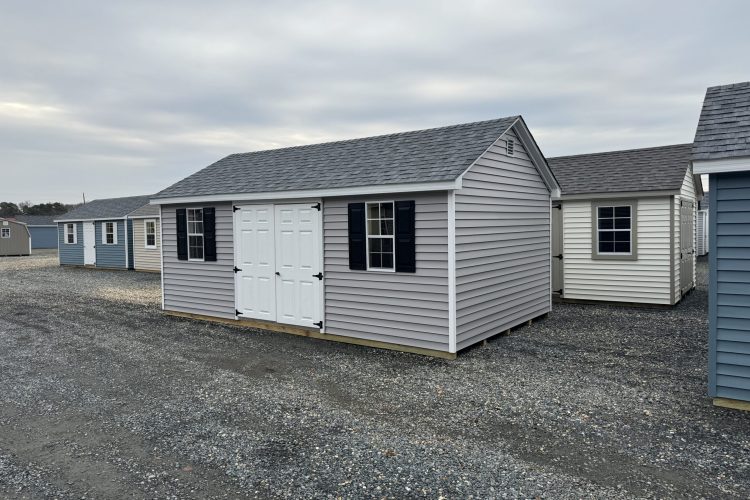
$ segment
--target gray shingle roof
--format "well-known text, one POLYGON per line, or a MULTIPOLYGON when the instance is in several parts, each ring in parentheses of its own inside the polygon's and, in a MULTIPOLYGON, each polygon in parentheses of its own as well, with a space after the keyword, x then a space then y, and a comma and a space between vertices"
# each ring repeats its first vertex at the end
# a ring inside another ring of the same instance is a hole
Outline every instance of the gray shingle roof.
POLYGON ((129 216, 134 217, 160 217, 160 206, 156 205, 147 204, 140 207, 128 214, 129 216))
POLYGON ((707 89, 696 133, 692 151, 692 160, 708 160, 735 157, 750 156, 750 82, 712 87, 707 89))
POLYGON ((548 162, 561 187, 563 195, 603 193, 679 190, 689 167, 691 144, 667 146, 550 158, 548 162))
POLYGON ((64 217, 64 215, 48 216, 50 215, 22 215, 15 215, 13 218, 20 222, 26 223, 27 225, 32 226, 56 225, 54 220, 64 217))
POLYGON ((454 180, 515 122, 518 117, 514 116, 494 120, 365 138, 230 155, 158 193, 154 198, 288 191, 444 181, 454 180))
POLYGON ((141 207, 149 202, 151 195, 137 196, 94 200, 82 205, 63 215, 56 217, 55 220, 79 220, 94 219, 123 218, 134 210, 141 207))

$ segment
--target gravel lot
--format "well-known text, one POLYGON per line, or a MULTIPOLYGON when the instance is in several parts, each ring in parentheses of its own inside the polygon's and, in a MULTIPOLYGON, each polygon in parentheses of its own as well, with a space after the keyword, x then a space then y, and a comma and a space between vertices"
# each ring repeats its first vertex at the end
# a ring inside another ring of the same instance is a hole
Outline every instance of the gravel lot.
POLYGON ((161 316, 158 275, 58 268, 55 255, 38 256, 0 260, 0 496, 24 498, 354 497, 486 498, 491 497, 617 498, 622 497, 750 497, 750 414, 712 407, 706 395, 706 262, 699 264, 701 286, 672 311, 559 304, 550 317, 448 361, 161 316))

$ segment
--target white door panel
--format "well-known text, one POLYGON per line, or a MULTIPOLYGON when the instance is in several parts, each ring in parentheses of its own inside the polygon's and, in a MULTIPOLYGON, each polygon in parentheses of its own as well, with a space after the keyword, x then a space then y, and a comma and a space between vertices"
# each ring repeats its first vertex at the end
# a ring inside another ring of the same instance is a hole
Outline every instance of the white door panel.
POLYGON ((235 226, 238 233, 238 246, 235 250, 236 256, 237 280, 238 309, 244 317, 259 319, 270 321, 276 321, 275 287, 274 222, 273 205, 241 206, 235 213, 235 226))
POLYGON ((91 222, 83 222, 83 241, 84 261, 84 265, 96 265, 95 235, 95 223, 91 222))

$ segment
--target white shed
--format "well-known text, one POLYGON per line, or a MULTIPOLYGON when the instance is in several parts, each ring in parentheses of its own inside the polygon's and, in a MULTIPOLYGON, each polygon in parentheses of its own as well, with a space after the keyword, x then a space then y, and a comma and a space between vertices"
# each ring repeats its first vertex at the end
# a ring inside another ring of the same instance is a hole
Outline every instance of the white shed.
POLYGON ((553 289, 559 299, 566 301, 599 301, 636 304, 673 305, 695 287, 695 222, 697 202, 702 196, 701 178, 693 175, 690 160, 691 144, 677 145, 552 158, 548 161, 562 189, 561 197, 553 203, 553 289))

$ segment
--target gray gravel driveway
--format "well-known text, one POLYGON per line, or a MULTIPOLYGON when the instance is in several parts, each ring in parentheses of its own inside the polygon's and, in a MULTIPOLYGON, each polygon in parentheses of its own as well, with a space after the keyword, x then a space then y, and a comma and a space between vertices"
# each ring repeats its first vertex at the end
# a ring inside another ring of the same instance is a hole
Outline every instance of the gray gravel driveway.
POLYGON ((159 275, 58 268, 54 255, 0 259, 0 496, 15 498, 215 498, 234 497, 335 498, 489 498, 750 497, 750 414, 713 407, 706 395, 706 263, 699 265, 701 286, 672 311, 559 304, 548 318, 465 353, 451 361, 167 317, 160 313, 159 275))

